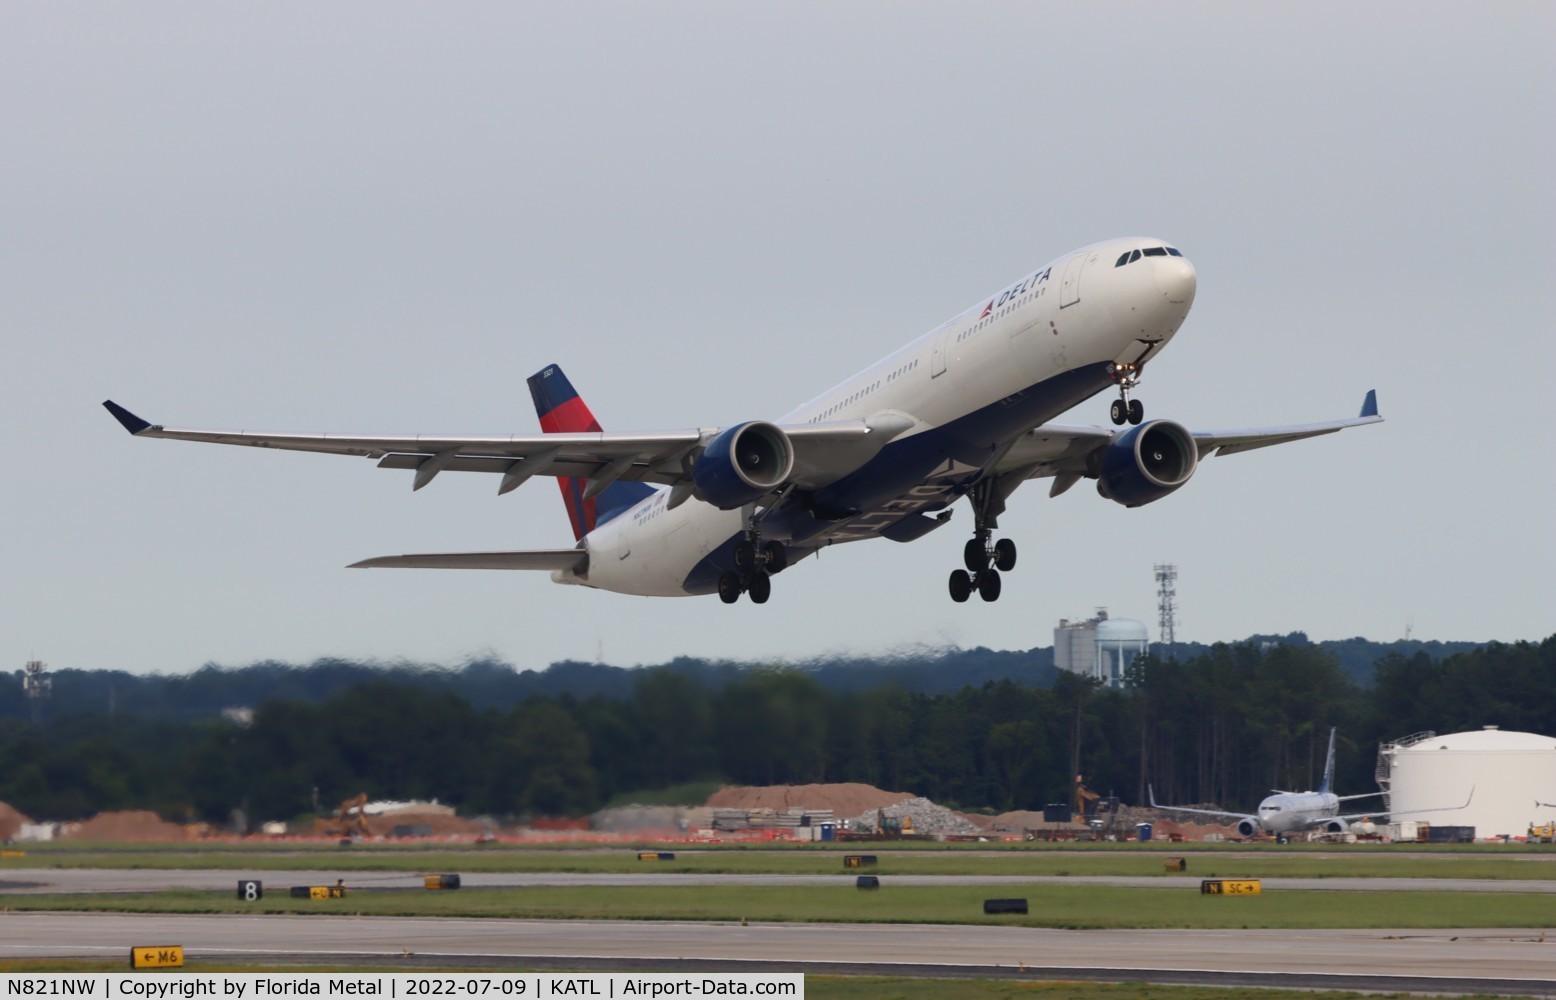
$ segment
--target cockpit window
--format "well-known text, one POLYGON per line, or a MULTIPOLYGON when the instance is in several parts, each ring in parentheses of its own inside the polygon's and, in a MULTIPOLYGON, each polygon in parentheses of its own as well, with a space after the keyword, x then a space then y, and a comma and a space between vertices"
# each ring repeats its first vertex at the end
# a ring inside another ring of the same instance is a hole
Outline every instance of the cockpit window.
POLYGON ((1173 247, 1150 247, 1142 250, 1138 249, 1122 254, 1115 263, 1115 267, 1120 267, 1138 260, 1143 256, 1152 257, 1165 256, 1169 255, 1179 257, 1183 255, 1173 247))

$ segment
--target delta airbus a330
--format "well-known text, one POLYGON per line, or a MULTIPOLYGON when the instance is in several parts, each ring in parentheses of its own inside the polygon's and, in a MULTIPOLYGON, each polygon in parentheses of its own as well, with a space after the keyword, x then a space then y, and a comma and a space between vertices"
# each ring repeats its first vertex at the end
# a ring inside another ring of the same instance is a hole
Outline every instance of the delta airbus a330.
POLYGON ((577 543, 569 548, 387 556, 356 563, 355 567, 544 570, 559 582, 648 597, 717 594, 726 602, 769 600, 772 576, 828 545, 880 537, 908 543, 946 524, 959 497, 969 498, 974 529, 948 585, 952 599, 995 601, 1017 557, 1012 539, 992 537, 1010 495, 1029 479, 1052 478, 1051 497, 1091 478, 1103 497, 1130 508, 1156 501, 1186 484, 1203 456, 1245 451, 1380 421, 1374 392, 1368 392, 1358 418, 1263 429, 1192 431, 1171 420, 1145 420, 1141 400, 1131 397, 1145 365, 1177 335, 1195 299, 1196 271, 1179 250, 1157 238, 1126 238, 1097 243, 1047 263, 777 420, 668 433, 605 433, 558 365, 546 366, 528 380, 543 434, 487 437, 351 436, 188 430, 151 424, 110 401, 104 404, 133 435, 376 458, 381 468, 414 470, 413 490, 447 470, 499 475, 498 493, 507 493, 538 474, 558 479, 577 543), (1093 395, 1110 391, 1112 428, 1045 424, 1093 395))

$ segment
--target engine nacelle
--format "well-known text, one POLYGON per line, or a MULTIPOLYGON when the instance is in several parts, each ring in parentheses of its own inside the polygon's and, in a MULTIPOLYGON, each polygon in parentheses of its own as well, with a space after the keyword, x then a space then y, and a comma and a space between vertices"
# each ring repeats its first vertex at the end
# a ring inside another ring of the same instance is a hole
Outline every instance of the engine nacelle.
POLYGON ((1138 425, 1111 443, 1103 452, 1098 473, 1098 491, 1103 496, 1127 507, 1137 507, 1164 497, 1187 482, 1197 467, 1198 448, 1190 432, 1180 424, 1167 420, 1155 420, 1138 425))
POLYGON ((1239 820, 1236 825, 1236 829, 1239 836, 1246 838, 1252 837, 1258 834, 1262 830, 1257 821, 1250 817, 1239 820))
POLYGON ((794 457, 792 442, 778 426, 764 421, 752 421, 726 429, 710 443, 696 461, 692 469, 693 493, 697 498, 724 510, 736 509, 767 494, 787 481, 793 469, 794 457))
POLYGON ((1326 833, 1333 834, 1343 834, 1348 832, 1349 828, 1347 821, 1343 819, 1335 818, 1326 822, 1323 829, 1326 833))

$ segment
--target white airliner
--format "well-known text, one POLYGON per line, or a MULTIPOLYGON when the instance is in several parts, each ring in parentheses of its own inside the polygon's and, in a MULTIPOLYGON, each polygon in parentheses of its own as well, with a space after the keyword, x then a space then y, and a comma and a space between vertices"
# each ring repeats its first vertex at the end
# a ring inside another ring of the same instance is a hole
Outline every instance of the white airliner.
POLYGON ((447 470, 500 475, 500 494, 539 474, 558 478, 577 541, 571 548, 389 556, 357 562, 356 567, 547 570, 555 581, 636 595, 673 596, 718 593, 726 603, 768 601, 772 575, 827 545, 878 537, 910 542, 945 524, 958 497, 969 498, 974 534, 948 584, 953 600, 998 599, 1002 574, 1016 565, 1015 543, 992 537, 1010 494, 1029 479, 1052 477, 1051 497, 1089 477, 1104 497, 1131 508, 1155 501, 1186 484, 1203 456, 1245 451, 1381 421, 1371 390, 1357 418, 1273 428, 1191 431, 1171 420, 1143 421, 1143 406, 1130 396, 1145 365, 1177 334, 1195 298, 1196 270, 1177 249, 1161 240, 1141 237, 1095 243, 1038 268, 779 419, 667 433, 604 433, 559 367, 549 365, 528 380, 544 434, 478 437, 360 436, 186 430, 151 424, 110 401, 104 404, 133 435, 362 456, 385 468, 414 470, 413 490, 447 470), (1109 416, 1116 427, 1049 425, 1047 421, 1100 392, 1116 391, 1109 416))
POLYGON ((1342 815, 1339 810, 1339 803, 1381 796, 1381 792, 1338 797, 1331 791, 1334 769, 1336 730, 1332 728, 1322 782, 1318 791, 1296 792, 1278 791, 1261 801, 1255 814, 1160 805, 1154 798, 1154 788, 1148 785, 1149 802, 1153 808, 1236 820, 1236 828, 1239 836, 1250 837, 1260 832, 1274 836, 1281 843, 1286 843, 1291 835, 1311 831, 1345 833, 1353 820, 1392 815, 1406 815, 1459 810, 1469 806, 1469 799, 1462 805, 1429 809, 1391 812, 1384 810, 1342 815))

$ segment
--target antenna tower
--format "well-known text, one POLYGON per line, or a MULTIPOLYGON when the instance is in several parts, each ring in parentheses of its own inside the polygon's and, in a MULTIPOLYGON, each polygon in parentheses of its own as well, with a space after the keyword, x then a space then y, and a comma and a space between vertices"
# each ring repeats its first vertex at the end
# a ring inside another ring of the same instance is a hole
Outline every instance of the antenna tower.
POLYGON ((1168 658, 1174 657, 1176 614, 1176 590, 1177 568, 1175 564, 1155 564, 1154 569, 1155 579, 1158 585, 1159 641, 1166 649, 1168 658))
POLYGON ((34 724, 41 724, 42 718, 43 700, 51 696, 52 679, 48 676, 46 664, 40 661, 33 660, 26 663, 23 684, 24 691, 31 708, 31 717, 34 724))

